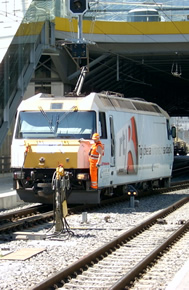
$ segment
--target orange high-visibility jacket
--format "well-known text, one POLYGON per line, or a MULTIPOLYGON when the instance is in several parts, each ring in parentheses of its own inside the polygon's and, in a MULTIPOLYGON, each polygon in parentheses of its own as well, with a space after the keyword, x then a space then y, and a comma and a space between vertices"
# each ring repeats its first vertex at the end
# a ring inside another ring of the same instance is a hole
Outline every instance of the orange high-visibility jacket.
POLYGON ((98 162, 99 152, 97 152, 97 149, 99 145, 102 149, 103 151, 103 144, 99 141, 95 143, 91 146, 91 148, 89 153, 90 169, 91 185, 91 187, 97 189, 98 187, 98 170, 96 166, 97 160, 98 162))
POLYGON ((91 146, 91 147, 89 155, 90 157, 89 156, 89 161, 94 160, 98 161, 99 153, 98 151, 97 153, 97 149, 99 145, 102 149, 103 151, 104 149, 104 148, 103 144, 99 141, 95 143, 91 146))

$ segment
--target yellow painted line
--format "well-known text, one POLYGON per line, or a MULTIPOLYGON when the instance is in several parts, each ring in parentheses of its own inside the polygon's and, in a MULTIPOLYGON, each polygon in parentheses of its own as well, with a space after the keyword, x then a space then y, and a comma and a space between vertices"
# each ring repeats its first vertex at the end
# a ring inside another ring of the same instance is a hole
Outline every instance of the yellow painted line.
MULTIPOLYGON (((99 21, 95 21, 83 20, 83 33, 89 34, 93 34, 124 35, 154 35, 181 34, 189 34, 189 21, 173 22, 117 22, 99 21)), ((73 18, 72 19, 55 17, 55 28, 57 31, 72 32, 77 32, 77 19, 73 18)))
MULTIPOLYGON (((189 34, 189 21, 171 22, 119 22, 97 21, 83 20, 83 33, 86 34, 109 35, 154 35, 185 34, 189 34)), ((56 31, 60 31, 64 32, 73 33, 71 32, 77 33, 77 19, 73 18, 72 19, 56 17, 54 21, 55 23, 55 27, 56 31)), ((34 35, 38 35, 41 31, 44 24, 44 22, 39 22, 37 23, 22 23, 17 31, 16 36, 34 35)))
POLYGON ((33 35, 39 35, 41 31, 44 24, 44 22, 40 22, 36 23, 23 23, 20 25, 18 30, 17 31, 16 36, 20 36, 33 35))

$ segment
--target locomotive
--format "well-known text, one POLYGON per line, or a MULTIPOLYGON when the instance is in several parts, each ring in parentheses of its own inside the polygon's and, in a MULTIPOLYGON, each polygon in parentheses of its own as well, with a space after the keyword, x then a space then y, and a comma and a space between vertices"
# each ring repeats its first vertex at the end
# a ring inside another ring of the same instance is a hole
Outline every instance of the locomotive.
POLYGON ((174 155, 177 156, 177 155, 186 156, 188 152, 187 143, 185 141, 179 140, 181 141, 175 141, 174 144, 174 155))
POLYGON ((22 101, 18 108, 16 117, 11 149, 11 163, 14 187, 21 200, 28 202, 36 202, 49 204, 53 203, 54 196, 53 185, 53 176, 58 166, 62 166, 69 181, 66 192, 66 197, 68 204, 99 203, 105 195, 122 194, 127 191, 128 184, 138 188, 169 187, 172 172, 174 153, 173 140, 176 128, 171 127, 169 114, 156 104, 138 99, 129 99, 112 92, 104 92, 98 93, 92 92, 87 95, 78 95, 71 93, 62 97, 40 93, 22 101), (90 191, 89 158, 88 154, 92 141, 92 134, 98 132, 104 149, 101 166, 98 170, 98 189, 90 191))

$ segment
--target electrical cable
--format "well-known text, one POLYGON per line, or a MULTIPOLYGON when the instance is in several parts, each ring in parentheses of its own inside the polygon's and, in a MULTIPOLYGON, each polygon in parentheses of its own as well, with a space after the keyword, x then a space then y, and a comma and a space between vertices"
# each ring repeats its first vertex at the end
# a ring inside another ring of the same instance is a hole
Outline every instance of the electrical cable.
MULTIPOLYGON (((188 41, 188 40, 185 36, 181 31, 178 26, 177 26, 175 21, 171 21, 173 20, 161 9, 163 14, 166 15, 166 16, 175 27, 180 34, 180 36, 181 34, 187 43, 188 41)), ((154 0, 152 1, 158 6, 160 5, 154 0)))
MULTIPOLYGON (((171 73, 153 66, 145 63, 143 63, 143 66, 153 69, 154 71, 158 71, 166 74, 171 75, 171 73)), ((117 53, 115 53, 109 52, 113 54, 119 56, 130 61, 137 63, 141 65, 141 62, 128 57, 122 55, 117 53)), ((154 38, 149 35, 144 34, 141 30, 137 29, 137 31, 143 35, 144 35, 154 42, 157 43, 159 42, 154 39, 154 38)), ((135 82, 142 84, 146 84, 142 81, 136 80, 131 80, 129 81, 133 82, 137 81, 135 82)), ((187 42, 187 40, 185 36, 184 36, 177 26, 176 27, 178 31, 183 37, 187 42)), ((105 36, 111 39, 112 42, 116 42, 114 40, 111 36, 104 33, 105 36)), ((129 22, 127 23, 135 29, 136 29, 135 25, 134 27, 131 22, 129 22)), ((103 30, 98 25, 98 29, 103 33, 103 30)), ((159 6, 159 4, 155 1, 153 0, 156 5, 159 6)), ((165 16, 166 15, 168 19, 170 17, 164 12, 165 16)), ((104 49, 103 51, 106 52, 108 52, 110 51, 104 49)), ((183 80, 188 81, 189 81, 188 79, 185 79, 182 77, 183 80)), ((176 25, 172 20, 170 21, 175 25, 176 25)), ((126 73, 125 76, 130 77, 126 73)), ((108 66, 106 66, 110 68, 112 67, 108 66)), ((99 4, 99 1, 96 3, 99 4)), ((161 9, 162 11, 162 7, 161 5, 161 9)), ((118 4, 117 1, 116 4, 118 4)), ((142 4, 141 1, 140 3, 142 4)), ((149 85, 148 83, 147 85, 149 85)), ((104 9, 105 11, 105 8, 104 9)))
MULTIPOLYGON (((65 217, 64 218, 62 213, 62 218, 61 220, 62 226, 62 230, 58 232, 55 232, 51 234, 47 235, 47 239, 48 238, 52 239, 56 237, 60 237, 63 234, 74 235, 74 232, 71 230, 69 225, 65 217)), ((55 225, 56 216, 55 218, 56 212, 55 194, 54 193, 53 204, 53 220, 54 218, 53 225, 46 231, 48 232, 53 229, 53 228, 55 225)), ((56 188, 56 170, 53 174, 51 182, 51 186, 53 191, 55 192, 56 188)), ((62 212, 62 208, 61 211, 62 212)))

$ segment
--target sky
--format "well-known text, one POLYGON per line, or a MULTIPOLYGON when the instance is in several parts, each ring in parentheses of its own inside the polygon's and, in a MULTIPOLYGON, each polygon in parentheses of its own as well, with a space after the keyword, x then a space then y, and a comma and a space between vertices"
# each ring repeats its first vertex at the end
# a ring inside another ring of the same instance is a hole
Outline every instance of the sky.
POLYGON ((0 0, 0 64, 2 60, 20 24, 32 0, 0 0))

